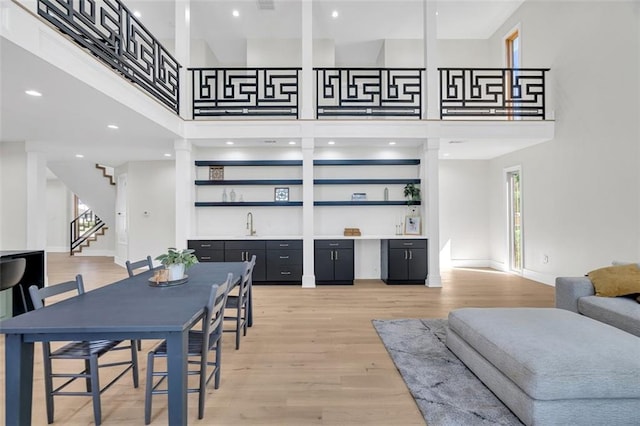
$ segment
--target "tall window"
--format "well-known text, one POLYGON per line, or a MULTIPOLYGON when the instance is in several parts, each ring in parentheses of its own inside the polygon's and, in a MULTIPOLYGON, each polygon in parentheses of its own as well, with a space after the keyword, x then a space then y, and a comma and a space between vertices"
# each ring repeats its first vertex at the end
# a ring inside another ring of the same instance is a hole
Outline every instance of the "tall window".
POLYGON ((517 78, 517 73, 516 69, 520 68, 521 59, 520 38, 520 31, 516 28, 505 37, 506 68, 513 69, 513 71, 508 71, 505 77, 505 95, 508 112, 507 119, 514 119, 514 113, 517 118, 519 118, 517 109, 518 105, 513 99, 515 96, 516 98, 520 95, 516 92, 516 87, 515 83, 517 78))
POLYGON ((523 237, 522 214, 521 172, 520 167, 510 169, 506 170, 507 186, 508 230, 509 238, 509 268, 512 272, 521 273, 523 268, 523 237))

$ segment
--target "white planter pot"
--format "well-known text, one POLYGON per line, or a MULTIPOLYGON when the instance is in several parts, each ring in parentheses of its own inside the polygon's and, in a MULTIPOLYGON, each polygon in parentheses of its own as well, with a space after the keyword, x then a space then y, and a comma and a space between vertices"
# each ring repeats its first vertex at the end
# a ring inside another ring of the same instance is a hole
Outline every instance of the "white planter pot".
POLYGON ((183 264, 172 264, 174 265, 169 265, 167 269, 169 270, 169 281, 174 281, 182 279, 184 276, 185 269, 185 265, 183 264))

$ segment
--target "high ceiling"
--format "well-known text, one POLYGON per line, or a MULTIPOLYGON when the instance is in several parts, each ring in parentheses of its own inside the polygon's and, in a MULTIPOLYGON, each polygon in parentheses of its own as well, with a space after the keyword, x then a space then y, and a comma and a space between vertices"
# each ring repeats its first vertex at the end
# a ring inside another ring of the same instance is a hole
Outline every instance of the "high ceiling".
MULTIPOLYGON (((55 160, 81 153, 89 160, 113 166, 134 160, 161 159, 166 152, 171 152, 175 135, 109 97, 36 57, 5 39, 0 38, 0 125, 0 141, 35 141, 46 148, 48 158, 55 160), (26 97, 23 91, 34 86, 47 88, 48 94, 38 99, 26 97), (107 122, 118 122, 120 129, 115 133, 106 128, 107 122)), ((422 38, 423 5, 421 0, 314 0, 313 7, 313 38, 326 38, 335 40, 337 58, 348 57, 366 63, 377 50, 365 48, 385 38, 422 38), (335 9, 339 15, 335 19, 330 16, 335 9)), ((257 0, 192 0, 192 37, 205 39, 221 62, 243 62, 247 38, 300 38, 301 0, 273 0, 274 10, 260 10, 257 0), (236 8, 241 15, 235 19, 231 13, 236 8)), ((438 38, 487 38, 524 0, 481 1, 439 0, 438 5, 438 38)), ((173 39, 175 4, 170 0, 125 1, 129 8, 142 12, 141 22, 160 39, 173 39)), ((248 144, 264 141, 244 141, 248 144)), ((259 0, 261 4, 270 0, 259 0)))

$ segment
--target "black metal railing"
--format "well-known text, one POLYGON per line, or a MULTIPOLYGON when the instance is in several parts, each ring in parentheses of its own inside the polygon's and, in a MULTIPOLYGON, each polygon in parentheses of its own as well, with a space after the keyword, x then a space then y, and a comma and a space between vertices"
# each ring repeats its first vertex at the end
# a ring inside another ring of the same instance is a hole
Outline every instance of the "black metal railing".
POLYGON ((73 255, 75 249, 79 247, 83 243, 93 236, 105 226, 105 223, 91 210, 87 210, 73 220, 70 224, 70 255, 73 255))
POLYGON ((513 117, 539 119, 545 120, 545 74, 549 69, 515 68, 439 68, 440 76, 440 119, 451 117, 513 117))
POLYGON ((213 116, 290 116, 299 118, 299 77, 301 68, 188 68, 192 72, 193 102, 193 118, 213 116))
POLYGON ((179 113, 179 70, 181 66, 173 57, 127 8, 120 0, 38 0, 38 14, 126 78, 138 85, 176 113, 179 113))
POLYGON ((341 116, 356 117, 362 116, 409 117, 420 118, 422 105, 422 76, 425 69, 417 68, 314 68, 316 79, 316 118, 341 116))

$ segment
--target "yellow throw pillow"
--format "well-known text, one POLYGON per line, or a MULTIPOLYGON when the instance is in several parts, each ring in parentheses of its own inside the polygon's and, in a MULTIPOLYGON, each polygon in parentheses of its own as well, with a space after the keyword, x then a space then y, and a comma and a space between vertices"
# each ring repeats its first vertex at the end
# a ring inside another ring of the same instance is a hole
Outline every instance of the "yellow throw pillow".
POLYGON ((640 268, 635 264, 630 264, 626 265, 606 267, 589 272, 588 276, 592 282, 597 296, 612 297, 628 295, 636 293, 640 293, 640 268))

